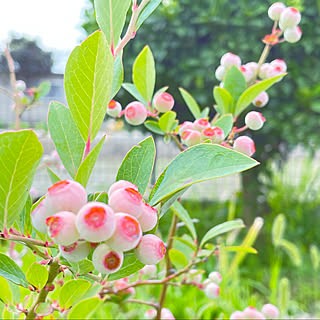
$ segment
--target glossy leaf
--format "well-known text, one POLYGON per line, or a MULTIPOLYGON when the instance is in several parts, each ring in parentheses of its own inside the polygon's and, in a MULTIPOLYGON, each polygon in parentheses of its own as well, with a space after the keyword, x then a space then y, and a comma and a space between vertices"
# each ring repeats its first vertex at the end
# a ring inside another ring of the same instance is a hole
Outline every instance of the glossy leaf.
POLYGON ((46 169, 51 182, 53 184, 59 181, 61 181, 61 177, 60 179, 47 165, 46 168, 46 169))
POLYGON ((157 135, 162 135, 166 134, 160 129, 158 122, 152 120, 148 120, 144 122, 144 126, 149 130, 154 133, 159 134, 157 135))
POLYGON ((167 111, 169 112, 164 113, 160 118, 158 123, 161 130, 162 130, 165 132, 171 132, 176 118, 176 113, 172 111, 167 111))
POLYGON ((233 99, 231 95, 226 89, 216 86, 213 91, 214 98, 217 104, 217 107, 218 113, 222 115, 228 113, 232 113, 233 111, 233 99))
POLYGON ((207 118, 209 115, 210 110, 209 107, 205 107, 201 112, 201 118, 207 118))
POLYGON ((15 262, 10 258, 7 255, 0 253, 0 276, 1 276, 17 284, 25 287, 28 288, 28 283, 25 275, 23 272, 15 262))
POLYGON ((26 274, 27 281, 32 285, 39 290, 40 289, 42 289, 45 285, 48 279, 48 275, 49 275, 47 268, 45 266, 38 264, 40 263, 34 262, 29 268, 26 274))
POLYGON ((188 261, 185 255, 180 251, 176 249, 173 248, 169 250, 169 256, 170 260, 172 263, 178 270, 184 268, 188 263, 188 261))
POLYGON ((137 22, 136 29, 137 30, 140 28, 143 23, 156 9, 160 4, 163 1, 161 0, 151 0, 149 3, 142 12, 139 17, 137 22))
POLYGON ((122 85, 124 76, 123 64, 122 59, 122 54, 119 54, 115 59, 114 61, 114 65, 113 78, 111 94, 110 100, 112 100, 116 95, 120 89, 122 85))
POLYGON ((201 112, 200 108, 198 104, 189 92, 188 92, 184 89, 180 87, 179 90, 184 100, 195 119, 201 118, 201 112))
MULTIPOLYGON (((247 86, 243 73, 236 67, 232 66, 227 72, 225 77, 224 82, 223 88, 230 93, 233 99, 233 100, 235 104, 238 100, 241 94, 246 90, 247 86)), ((230 112, 232 110, 230 110, 226 112, 230 112)))
POLYGON ((221 128, 224 132, 224 138, 226 138, 229 134, 231 131, 233 127, 233 118, 232 114, 225 114, 218 118, 217 121, 214 122, 214 126, 217 126, 221 128))
POLYGON ((190 248, 194 251, 196 251, 197 247, 196 246, 193 242, 187 240, 187 239, 179 237, 174 237, 174 239, 182 243, 190 248))
POLYGON ((27 234, 31 235, 32 231, 31 217, 30 212, 31 214, 32 200, 30 196, 29 197, 28 195, 27 200, 23 209, 21 212, 18 222, 19 228, 21 234, 27 234))
POLYGON ((8 282, 4 277, 0 276, 0 289, 1 287, 0 294, 0 301, 1 301, 5 304, 12 304, 13 300, 13 297, 11 288, 8 282))
POLYGON ((127 83, 123 83, 122 86, 125 90, 129 92, 133 97, 142 103, 146 106, 147 105, 147 101, 145 100, 137 89, 134 84, 127 83))
POLYGON ((54 310, 51 303, 49 302, 41 302, 36 306, 34 311, 37 316, 40 317, 44 317, 48 316, 54 312, 54 310))
POLYGON ((68 315, 68 319, 77 319, 75 320, 82 319, 90 319, 92 314, 94 313, 96 309, 100 307, 103 303, 103 301, 97 297, 91 297, 93 298, 88 298, 81 301, 72 308, 68 315))

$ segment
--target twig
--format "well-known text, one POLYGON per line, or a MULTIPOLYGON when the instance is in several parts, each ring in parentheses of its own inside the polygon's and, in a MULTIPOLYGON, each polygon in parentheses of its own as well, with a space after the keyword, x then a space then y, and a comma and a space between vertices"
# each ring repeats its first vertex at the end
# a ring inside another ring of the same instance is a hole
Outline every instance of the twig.
POLYGON ((157 303, 149 302, 141 300, 132 299, 128 299, 124 301, 126 302, 140 304, 147 305, 157 309, 158 308, 158 304, 157 303))
POLYGON ((49 248, 54 248, 58 246, 54 245, 51 245, 46 242, 29 238, 23 236, 15 235, 5 235, 4 233, 0 233, 0 237, 4 239, 5 240, 17 241, 24 242, 24 243, 29 244, 33 246, 37 246, 49 248))

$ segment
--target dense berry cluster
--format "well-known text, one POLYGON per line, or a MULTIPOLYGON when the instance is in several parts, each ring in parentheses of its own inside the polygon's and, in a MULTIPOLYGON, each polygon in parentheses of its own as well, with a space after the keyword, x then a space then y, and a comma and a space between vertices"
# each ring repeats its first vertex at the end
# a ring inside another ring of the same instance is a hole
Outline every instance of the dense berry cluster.
POLYGON ((250 306, 246 308, 242 311, 236 311, 231 314, 230 319, 230 320, 243 319, 262 319, 260 320, 269 319, 278 319, 279 317, 279 311, 277 307, 271 304, 267 304, 262 307, 261 313, 255 308, 251 306, 250 306))
POLYGON ((77 182, 70 180, 64 180, 56 183, 48 189, 46 196, 31 214, 32 223, 36 230, 49 235, 54 243, 58 244, 62 256, 71 261, 80 261, 86 258, 93 248, 92 263, 99 272, 106 274, 115 272, 121 268, 125 251, 134 250, 137 257, 142 263, 150 265, 158 263, 164 256, 166 250, 163 241, 153 234, 142 235, 156 226, 158 219, 157 210, 145 203, 137 187, 128 181, 120 180, 111 186, 108 193, 109 197, 108 205, 100 202, 87 202, 87 195, 85 189, 77 182))

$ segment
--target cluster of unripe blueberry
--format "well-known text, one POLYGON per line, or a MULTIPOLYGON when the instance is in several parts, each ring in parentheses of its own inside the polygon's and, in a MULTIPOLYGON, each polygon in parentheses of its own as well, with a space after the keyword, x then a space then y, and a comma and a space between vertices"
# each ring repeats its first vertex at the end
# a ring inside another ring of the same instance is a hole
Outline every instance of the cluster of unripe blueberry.
POLYGON ((50 236, 54 243, 58 244, 62 256, 70 261, 80 261, 86 258, 93 248, 92 261, 95 269, 105 275, 119 270, 123 262, 124 252, 134 250, 136 257, 143 263, 149 265, 156 264, 164 257, 166 249, 162 240, 153 234, 142 234, 151 230, 156 226, 158 219, 157 210, 145 203, 137 187, 128 181, 120 180, 113 184, 109 189, 108 193, 109 199, 107 204, 100 202, 87 202, 87 195, 83 186, 77 182, 70 180, 64 180, 56 183, 48 189, 47 194, 31 214, 32 223, 35 229, 50 236))
POLYGON ((231 314, 230 319, 230 320, 245 319, 262 319, 260 320, 269 319, 279 319, 279 311, 277 307, 271 304, 267 304, 262 307, 261 313, 260 311, 259 311, 255 308, 250 306, 246 308, 242 311, 236 311, 231 314))
POLYGON ((210 273, 208 277, 203 283, 204 287, 204 291, 207 297, 211 299, 213 299, 217 298, 220 294, 220 289, 219 284, 221 283, 222 279, 222 277, 220 273, 216 271, 214 271, 210 273))

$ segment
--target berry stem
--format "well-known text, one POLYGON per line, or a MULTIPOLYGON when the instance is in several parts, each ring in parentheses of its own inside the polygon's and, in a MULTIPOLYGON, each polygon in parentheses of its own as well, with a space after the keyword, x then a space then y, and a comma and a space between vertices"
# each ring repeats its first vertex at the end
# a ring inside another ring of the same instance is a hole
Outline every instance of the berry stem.
POLYGON ((29 238, 23 236, 15 235, 10 235, 6 236, 5 233, 0 233, 0 238, 5 239, 3 240, 8 240, 22 242, 35 246, 38 246, 52 248, 58 247, 55 245, 50 245, 42 241, 29 238))

